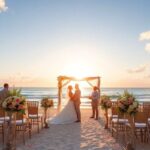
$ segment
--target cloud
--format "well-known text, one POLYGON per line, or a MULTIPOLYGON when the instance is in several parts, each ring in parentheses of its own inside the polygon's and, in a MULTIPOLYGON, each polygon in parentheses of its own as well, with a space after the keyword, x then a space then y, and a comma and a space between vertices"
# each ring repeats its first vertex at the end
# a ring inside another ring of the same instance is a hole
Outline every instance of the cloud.
POLYGON ((150 53, 150 43, 147 43, 145 46, 145 50, 150 53))
POLYGON ((149 65, 141 65, 135 68, 129 69, 126 71, 129 73, 141 73, 145 71, 146 71, 146 70, 148 66, 149 65))
POLYGON ((140 42, 141 41, 146 40, 150 40, 150 31, 145 31, 147 32, 142 32, 139 37, 140 42))
MULTIPOLYGON (((139 37, 139 40, 142 41, 146 40, 150 41, 150 31, 145 31, 147 32, 142 32, 139 37)), ((147 43, 146 43, 145 47, 145 51, 149 52, 150 54, 150 42, 149 42, 147 43)))
POLYGON ((0 12, 5 11, 9 8, 6 6, 5 0, 0 0, 0 12))

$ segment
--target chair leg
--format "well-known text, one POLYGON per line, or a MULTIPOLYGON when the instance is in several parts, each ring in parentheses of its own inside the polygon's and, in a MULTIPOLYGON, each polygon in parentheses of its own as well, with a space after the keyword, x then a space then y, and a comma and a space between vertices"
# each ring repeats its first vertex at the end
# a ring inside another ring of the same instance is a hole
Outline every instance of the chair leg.
POLYGON ((39 132, 39 127, 40 129, 39 124, 39 119, 37 119, 38 129, 38 134, 39 132))
POLYGON ((141 129, 140 133, 141 131, 141 141, 143 144, 143 130, 141 129))
POLYGON ((3 145, 4 143, 4 135, 5 137, 4 132, 4 124, 2 127, 2 133, 3 145))
POLYGON ((43 117, 41 117, 41 121, 42 129, 44 127, 43 124, 43 117))
POLYGON ((147 129, 147 144, 149 141, 149 128, 148 130, 149 126, 147 129))
POLYGON ((24 125, 23 128, 23 142, 25 146, 25 130, 26 130, 24 125))
POLYGON ((31 132, 32 128, 32 126, 29 122, 29 137, 31 140, 31 136, 32 130, 31 132))
POLYGON ((111 128, 112 138, 113 136, 113 121, 111 124, 111 128))
POLYGON ((116 132, 116 139, 118 139, 118 134, 119 130, 118 132, 119 124, 117 122, 117 126, 116 129, 117 127, 116 132))

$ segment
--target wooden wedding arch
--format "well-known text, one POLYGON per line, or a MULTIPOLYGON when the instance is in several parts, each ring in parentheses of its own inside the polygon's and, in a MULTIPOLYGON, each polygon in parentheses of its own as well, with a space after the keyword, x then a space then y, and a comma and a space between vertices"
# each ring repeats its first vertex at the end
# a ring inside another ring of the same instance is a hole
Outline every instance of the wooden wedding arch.
POLYGON ((58 76, 57 81, 58 79, 58 107, 62 106, 61 105, 62 92, 62 88, 68 84, 70 83, 68 82, 75 81, 86 81, 91 87, 96 86, 98 87, 99 91, 100 94, 100 88, 101 78, 99 76, 93 77, 87 77, 80 79, 78 79, 74 77, 62 76, 58 76), (97 80, 97 85, 93 85, 89 82, 93 80, 97 80))

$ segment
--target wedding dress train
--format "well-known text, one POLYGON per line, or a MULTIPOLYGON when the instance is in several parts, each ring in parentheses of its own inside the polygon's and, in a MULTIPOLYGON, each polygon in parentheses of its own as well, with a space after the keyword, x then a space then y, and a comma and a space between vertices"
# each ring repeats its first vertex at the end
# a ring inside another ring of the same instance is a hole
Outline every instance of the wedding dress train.
POLYGON ((51 124, 67 124, 75 122, 77 119, 77 117, 73 101, 68 101, 68 102, 64 108, 53 118, 48 122, 51 124))

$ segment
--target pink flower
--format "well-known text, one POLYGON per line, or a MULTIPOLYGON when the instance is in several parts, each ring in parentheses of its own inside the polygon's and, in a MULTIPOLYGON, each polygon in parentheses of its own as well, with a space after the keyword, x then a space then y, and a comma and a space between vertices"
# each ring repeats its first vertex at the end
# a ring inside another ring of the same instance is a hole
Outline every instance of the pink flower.
POLYGON ((23 110, 24 108, 24 106, 23 105, 19 105, 18 110, 23 110))
POLYGON ((16 102, 19 103, 20 101, 20 99, 16 99, 16 102))

